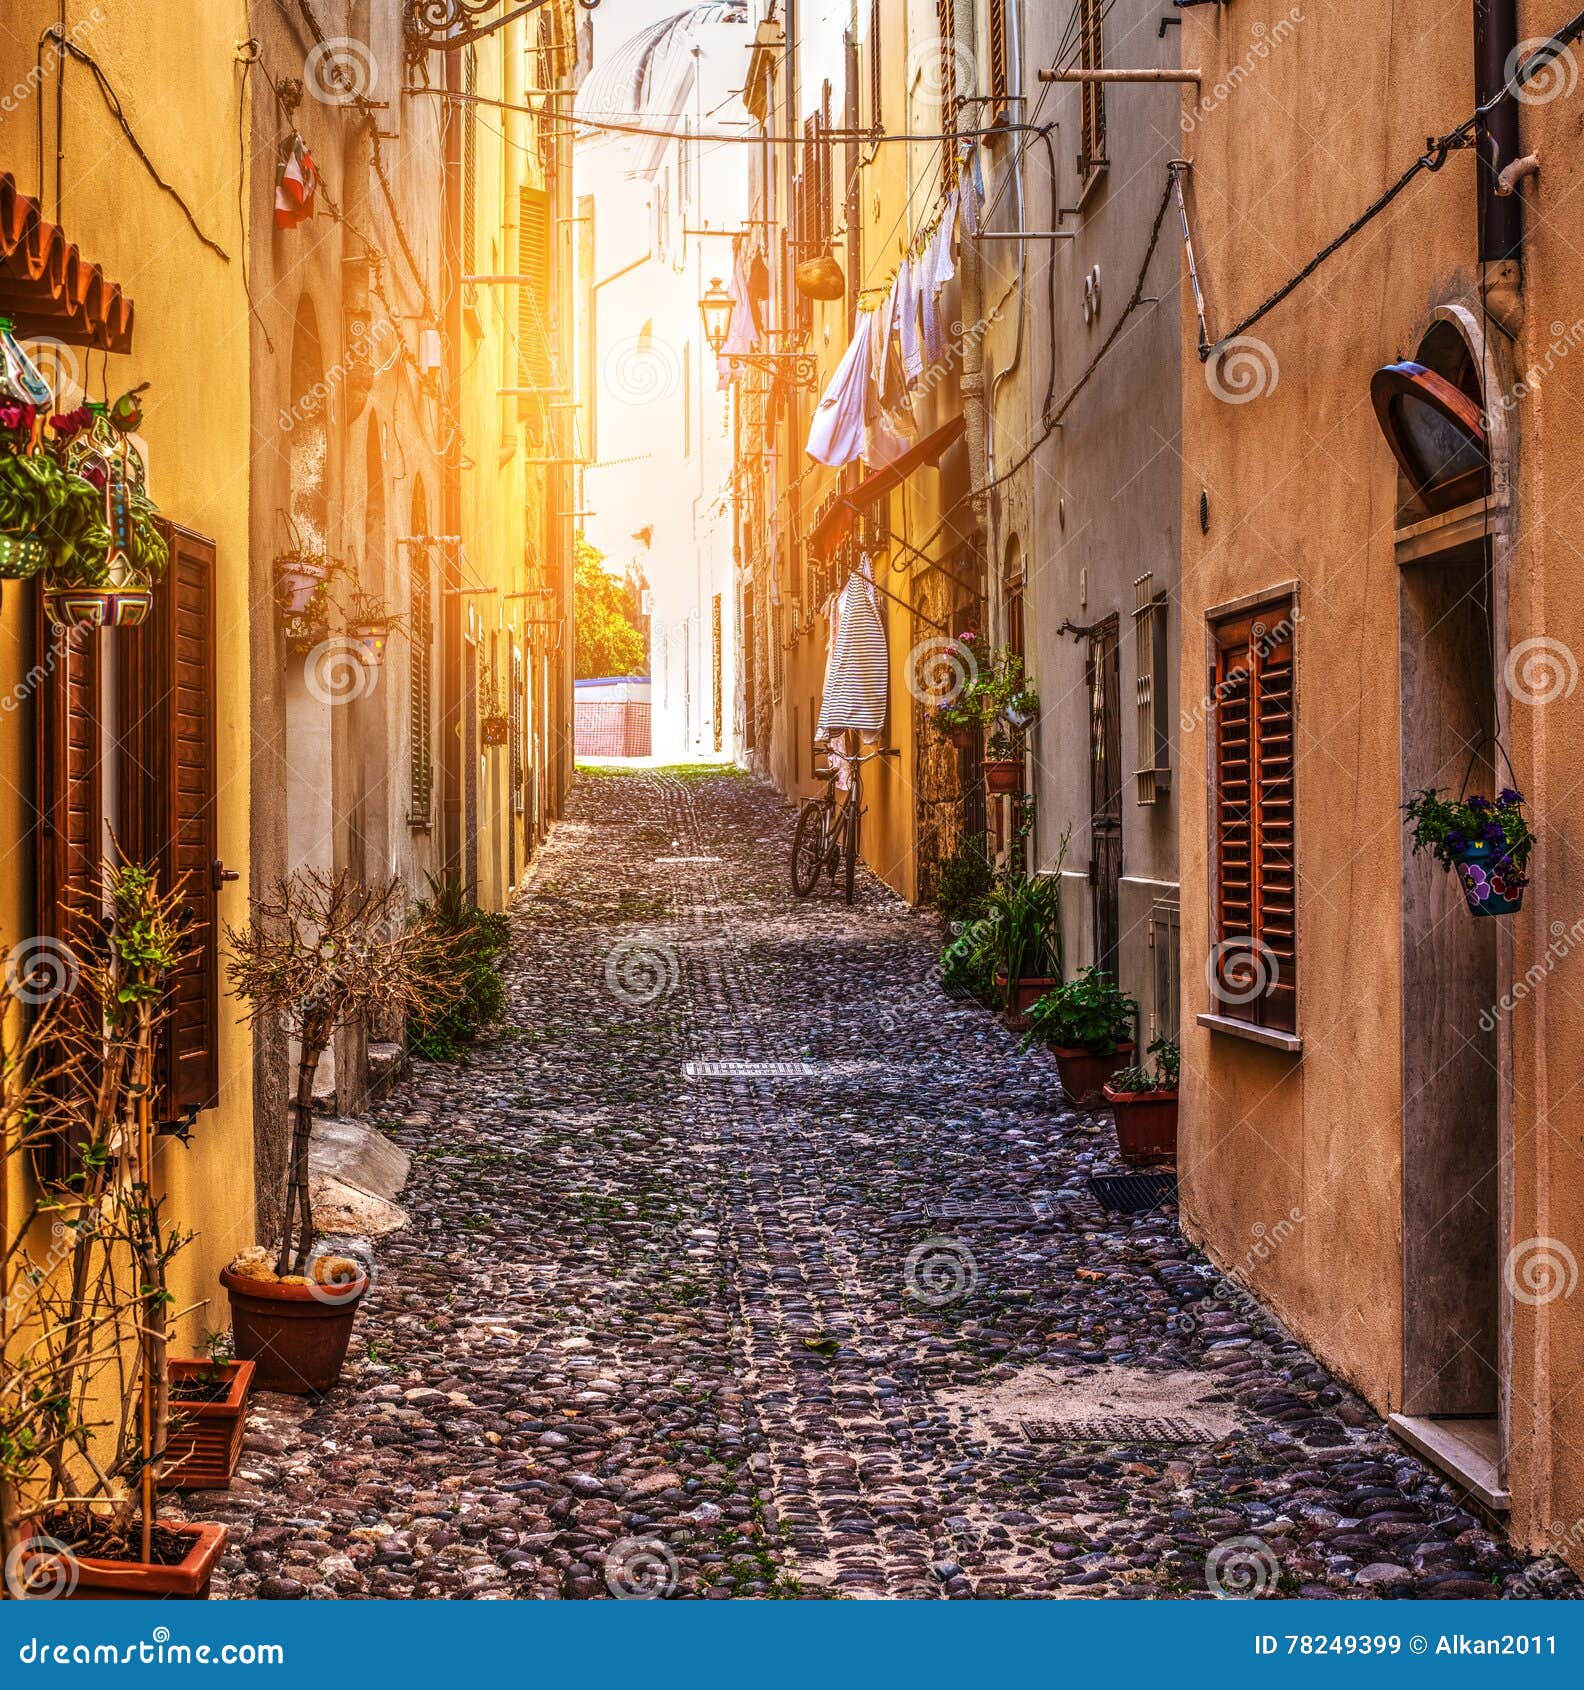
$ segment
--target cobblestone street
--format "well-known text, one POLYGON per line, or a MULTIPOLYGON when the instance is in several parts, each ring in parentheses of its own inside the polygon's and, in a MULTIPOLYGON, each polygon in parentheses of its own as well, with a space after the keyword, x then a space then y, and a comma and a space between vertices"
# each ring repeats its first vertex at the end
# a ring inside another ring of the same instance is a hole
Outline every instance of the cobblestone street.
MULTIPOLYGON (((1570 1578, 1510 1555, 1449 1486, 1387 1436, 1376 1416, 1183 1242, 1172 1210, 1109 1216, 1088 1189, 1090 1174, 1118 1171, 1110 1122, 1062 1106, 1054 1064, 977 1007, 947 1000, 933 976, 939 925, 865 878, 854 909, 830 895, 795 904, 785 868, 793 813, 763 786, 719 771, 584 773, 515 913, 506 1020, 464 1068, 421 1067, 375 1117, 413 1157, 408 1230, 383 1240, 342 1386, 322 1402, 261 1398, 233 1492, 188 1497, 188 1513, 232 1527, 215 1593, 237 1596, 1138 1597, 1572 1594, 1570 1578), (1136 1419, 1094 1442, 1059 1436, 1064 1421, 1136 1419), (689 1064, 806 1065, 806 1071, 735 1078, 689 1064), (1143 1417, 1170 1419, 1172 1441, 1149 1441, 1143 1417)), ((1270 1217, 1272 1249, 1299 1220, 1270 1217)))

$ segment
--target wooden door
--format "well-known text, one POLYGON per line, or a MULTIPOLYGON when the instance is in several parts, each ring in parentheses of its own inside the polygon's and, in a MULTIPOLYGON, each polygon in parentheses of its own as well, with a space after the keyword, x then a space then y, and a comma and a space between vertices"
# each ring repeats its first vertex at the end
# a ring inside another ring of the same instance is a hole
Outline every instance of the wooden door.
POLYGON ((1090 875, 1095 965, 1117 977, 1120 925, 1120 881, 1122 862, 1122 763, 1120 737, 1119 623, 1115 614, 1096 626, 1089 635, 1086 680, 1089 704, 1091 813, 1090 875))

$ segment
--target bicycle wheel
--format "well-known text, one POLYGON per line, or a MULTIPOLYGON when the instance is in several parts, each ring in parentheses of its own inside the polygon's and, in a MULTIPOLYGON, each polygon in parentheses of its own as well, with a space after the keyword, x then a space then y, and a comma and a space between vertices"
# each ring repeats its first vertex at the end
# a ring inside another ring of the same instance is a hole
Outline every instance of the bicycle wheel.
POLYGON ((791 854, 791 875, 794 894, 800 898, 809 896, 815 888, 826 853, 825 805, 812 799, 805 802, 797 823, 791 854))
POLYGON ((844 896, 846 904, 851 905, 854 899, 856 862, 858 857, 861 811, 859 807, 859 793, 856 784, 846 805, 844 850, 845 858, 844 869, 845 877, 844 896))

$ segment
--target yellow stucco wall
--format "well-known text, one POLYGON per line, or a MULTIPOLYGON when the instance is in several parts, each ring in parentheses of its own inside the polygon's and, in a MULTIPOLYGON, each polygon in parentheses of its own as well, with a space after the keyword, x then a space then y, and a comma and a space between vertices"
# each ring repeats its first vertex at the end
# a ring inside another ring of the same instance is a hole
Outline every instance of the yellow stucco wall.
MULTIPOLYGON (((74 40, 103 67, 141 144, 191 208, 200 227, 230 253, 229 264, 198 243, 177 203, 157 189, 115 125, 84 67, 73 63, 66 73, 63 225, 70 239, 125 288, 137 305, 132 355, 108 359, 109 395, 147 379, 144 421, 152 493, 165 515, 214 539, 217 549, 219 847, 223 861, 244 875, 219 894, 222 920, 242 921, 248 897, 248 334, 237 204, 238 127, 242 92, 234 50, 247 33, 245 6, 221 0, 168 0, 156 31, 138 9, 73 2, 66 15, 74 40)), ((216 1271, 254 1236, 251 1041, 231 1001, 222 997, 220 1023, 221 1106, 198 1117, 189 1146, 162 1142, 157 1163, 171 1221, 198 1234, 174 1265, 171 1288, 178 1307, 199 1304, 178 1323, 176 1354, 199 1342, 205 1330, 229 1323, 216 1271)), ((32 763, 31 711, 0 712, 0 930, 8 947, 32 927, 26 799, 32 763)), ((12 0, 0 23, 0 163, 28 193, 37 191, 31 70, 39 32, 58 16, 53 0, 12 0)), ((7 584, 0 620, 0 696, 8 696, 22 678, 33 588, 7 584)), ((45 212, 53 217, 53 76, 46 83, 49 180, 45 212)), ((74 353, 99 394, 101 354, 74 353)))

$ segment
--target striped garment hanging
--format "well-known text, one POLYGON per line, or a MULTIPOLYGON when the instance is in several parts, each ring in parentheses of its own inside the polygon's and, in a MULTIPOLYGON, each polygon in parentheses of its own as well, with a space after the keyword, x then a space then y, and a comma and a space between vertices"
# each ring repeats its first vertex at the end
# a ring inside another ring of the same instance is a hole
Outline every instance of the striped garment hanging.
POLYGON ((867 554, 844 588, 835 608, 823 699, 815 736, 819 741, 845 729, 856 729, 867 743, 876 743, 884 727, 887 706, 889 671, 886 637, 872 583, 872 566, 867 554))

